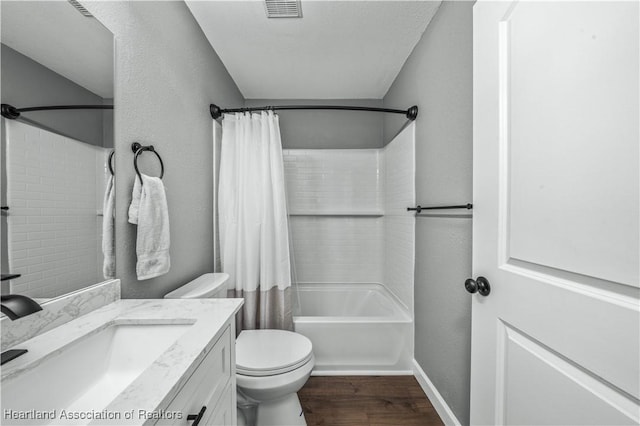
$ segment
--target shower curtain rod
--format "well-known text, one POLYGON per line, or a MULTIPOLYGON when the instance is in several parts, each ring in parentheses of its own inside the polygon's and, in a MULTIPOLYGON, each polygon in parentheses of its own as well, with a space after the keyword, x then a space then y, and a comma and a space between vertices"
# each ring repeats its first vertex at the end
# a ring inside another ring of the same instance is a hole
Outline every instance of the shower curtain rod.
POLYGON ((365 111, 369 111, 391 113, 404 114, 408 119, 412 121, 416 119, 418 114, 418 107, 415 105, 406 110, 356 106, 342 106, 320 105, 283 105, 267 106, 223 109, 214 104, 210 104, 210 113, 213 119, 216 119, 221 117, 223 113, 245 112, 275 110, 344 110, 365 111))
POLYGON ((16 108, 11 105, 2 103, 1 106, 1 115, 6 118, 11 119, 15 119, 19 118, 22 112, 40 111, 49 110, 61 110, 84 109, 113 109, 113 105, 68 105, 46 106, 42 106, 22 108, 16 108))

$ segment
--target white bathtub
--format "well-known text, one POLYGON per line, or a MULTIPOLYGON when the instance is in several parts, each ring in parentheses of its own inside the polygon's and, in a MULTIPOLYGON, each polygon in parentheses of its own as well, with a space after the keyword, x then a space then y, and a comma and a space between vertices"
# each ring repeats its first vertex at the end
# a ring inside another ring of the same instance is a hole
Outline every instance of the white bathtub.
POLYGON ((413 326, 411 316, 405 307, 381 284, 348 284, 304 283, 297 285, 297 291, 293 296, 295 305, 294 316, 294 327, 296 331, 308 337, 312 342, 316 365, 313 375, 352 374, 411 374, 411 365, 413 346, 413 326))

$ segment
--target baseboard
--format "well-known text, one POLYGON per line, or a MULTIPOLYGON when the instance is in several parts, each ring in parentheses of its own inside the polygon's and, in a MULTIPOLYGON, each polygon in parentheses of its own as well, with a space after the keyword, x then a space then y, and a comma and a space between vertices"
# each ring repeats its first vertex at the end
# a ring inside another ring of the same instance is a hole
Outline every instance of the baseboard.
POLYGON ((313 376, 381 376, 392 376, 411 375, 415 375, 413 370, 409 370, 313 370, 311 374, 313 376))
POLYGON ((413 361, 414 375, 428 398, 442 420, 447 425, 451 425, 460 426, 461 424, 442 396, 415 359, 413 361))

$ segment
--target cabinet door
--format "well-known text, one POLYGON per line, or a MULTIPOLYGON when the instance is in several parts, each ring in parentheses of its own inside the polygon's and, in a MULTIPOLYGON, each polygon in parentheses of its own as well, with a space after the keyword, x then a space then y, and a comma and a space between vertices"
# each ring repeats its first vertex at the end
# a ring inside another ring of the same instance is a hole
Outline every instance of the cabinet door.
POLYGON ((208 416, 203 417, 201 424, 208 426, 225 426, 234 425, 237 423, 236 410, 236 405, 233 396, 236 391, 232 383, 229 383, 223 394, 221 399, 213 411, 210 412, 208 416))
POLYGON ((182 412, 182 419, 161 419, 155 424, 160 425, 191 425, 193 421, 188 421, 187 416, 191 414, 198 414, 204 405, 206 410, 200 425, 210 424, 203 421, 210 416, 221 398, 228 390, 229 386, 232 382, 232 365, 235 361, 232 357, 232 348, 234 344, 234 336, 231 332, 231 327, 228 327, 209 353, 199 365, 176 396, 165 410, 169 412, 182 412))

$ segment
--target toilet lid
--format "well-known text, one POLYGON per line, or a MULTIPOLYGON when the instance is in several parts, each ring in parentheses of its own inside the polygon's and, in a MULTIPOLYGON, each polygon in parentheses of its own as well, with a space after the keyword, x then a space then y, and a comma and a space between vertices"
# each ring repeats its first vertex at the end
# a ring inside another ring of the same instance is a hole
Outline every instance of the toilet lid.
POLYGON ((312 356, 312 342, 304 336, 293 332, 282 330, 243 330, 236 340, 236 369, 238 374, 250 376, 262 376, 280 374, 291 371, 308 362, 312 356))

